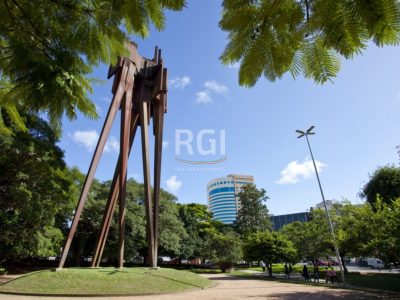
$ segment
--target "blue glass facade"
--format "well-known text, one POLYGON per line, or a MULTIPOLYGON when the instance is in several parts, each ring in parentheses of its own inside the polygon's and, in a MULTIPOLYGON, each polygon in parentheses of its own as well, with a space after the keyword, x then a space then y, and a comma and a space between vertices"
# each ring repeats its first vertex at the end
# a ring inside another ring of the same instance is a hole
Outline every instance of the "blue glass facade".
POLYGON ((240 206, 240 203, 238 203, 237 193, 240 191, 240 187, 245 184, 253 183, 253 176, 237 175, 228 175, 227 177, 223 177, 212 180, 208 185, 207 189, 208 195, 208 203, 210 212, 212 212, 214 220, 218 220, 226 224, 231 224, 236 221, 237 215, 238 210, 240 206))
POLYGON ((271 220, 273 224, 273 229, 277 231, 281 229, 283 226, 297 221, 300 222, 308 222, 309 220, 309 213, 305 212, 300 212, 302 213, 287 214, 285 215, 271 216, 271 220))

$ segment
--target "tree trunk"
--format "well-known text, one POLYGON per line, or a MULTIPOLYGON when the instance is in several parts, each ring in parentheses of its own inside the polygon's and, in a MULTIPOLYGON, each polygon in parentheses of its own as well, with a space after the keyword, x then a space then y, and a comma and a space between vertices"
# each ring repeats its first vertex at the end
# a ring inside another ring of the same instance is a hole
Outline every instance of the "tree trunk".
POLYGON ((343 269, 345 274, 348 274, 348 270, 344 259, 345 255, 342 253, 340 253, 340 256, 342 264, 343 269))
POLYGON ((81 243, 80 238, 78 235, 73 242, 72 247, 72 258, 73 264, 77 267, 81 266, 80 265, 80 257, 81 243))
POLYGON ((230 273, 234 271, 233 266, 233 264, 231 263, 220 263, 219 268, 220 266, 221 271, 224 273, 230 273))
POLYGON ((268 271, 269 275, 269 277, 272 277, 272 264, 267 264, 268 271))

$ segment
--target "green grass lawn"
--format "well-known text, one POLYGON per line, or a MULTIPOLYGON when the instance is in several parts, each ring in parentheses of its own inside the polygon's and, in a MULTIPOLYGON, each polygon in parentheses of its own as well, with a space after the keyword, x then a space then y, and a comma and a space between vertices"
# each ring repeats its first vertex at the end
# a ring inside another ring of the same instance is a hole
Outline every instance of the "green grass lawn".
POLYGON ((144 267, 140 268, 125 268, 121 270, 113 268, 90 269, 84 268, 67 268, 61 271, 56 272, 52 270, 41 271, 28 274, 4 284, 0 285, 0 292, 11 292, 28 293, 49 294, 53 295, 60 294, 80 294, 84 295, 93 294, 105 295, 130 294, 145 294, 160 293, 180 291, 188 289, 203 288, 211 285, 209 280, 191 272, 171 269, 163 269, 153 270, 144 267))
MULTIPOLYGON (((351 273, 346 275, 346 282, 350 285, 349 288, 372 289, 394 292, 400 292, 400 274, 383 274, 375 273, 363 274, 355 273, 351 273)), ((260 276, 255 274, 243 272, 243 270, 236 270, 236 271, 226 275, 236 276, 236 277, 257 279, 262 280, 275 280, 293 283, 298 284, 305 284, 320 285, 316 283, 307 283, 302 280, 298 281, 278 279, 276 278, 270 278, 266 276, 260 276)), ((325 285, 324 272, 321 272, 320 282, 325 285)), ((335 287, 343 287, 336 284, 332 286, 328 284, 328 286, 335 287)), ((338 274, 339 279, 341 274, 338 274)), ((254 268, 250 269, 259 270, 254 268)))
POLYGON ((202 269, 192 268, 194 269, 190 269, 190 273, 191 272, 199 274, 218 274, 223 272, 219 269, 210 269, 200 268, 202 269))
POLYGON ((365 274, 351 273, 346 275, 346 279, 347 283, 354 286, 375 289, 379 289, 391 291, 400 292, 400 274, 385 274, 373 273, 365 274))

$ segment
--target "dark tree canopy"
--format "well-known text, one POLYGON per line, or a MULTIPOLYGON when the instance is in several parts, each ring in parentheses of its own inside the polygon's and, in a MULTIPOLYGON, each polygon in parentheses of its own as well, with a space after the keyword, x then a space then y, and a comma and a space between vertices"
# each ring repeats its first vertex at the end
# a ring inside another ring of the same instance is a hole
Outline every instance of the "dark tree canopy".
POLYGON ((386 166, 377 169, 370 177, 369 181, 363 188, 360 194, 363 197, 371 204, 375 204, 378 194, 384 203, 390 204, 394 200, 400 196, 400 168, 393 166, 386 166))
POLYGON ((181 243, 180 253, 179 257, 183 259, 191 259, 201 257, 203 256, 203 250, 205 242, 208 236, 204 232, 204 228, 210 226, 211 218, 211 214, 208 210, 206 205, 194 203, 189 204, 178 204, 179 218, 183 224, 187 234, 183 239, 181 243))
POLYGON ((340 56, 349 59, 365 50, 370 40, 378 46, 391 45, 397 45, 400 40, 400 2, 396 0, 376 0, 372 1, 340 0, 224 0, 222 18, 219 24, 221 28, 229 33, 227 46, 221 57, 221 61, 225 64, 232 64, 240 62, 239 81, 240 85, 253 86, 262 75, 271 82, 280 78, 289 71, 294 78, 303 73, 305 77, 310 78, 319 83, 323 83, 334 78, 340 69, 340 56))
MULTIPOLYGON (((124 43, 131 33, 146 37, 152 24, 158 31, 165 27, 165 9, 180 10, 185 6, 185 0, 93 0, 89 1, 75 0, 51 0, 41 1, 19 0, 5 0, 0 2, 0 110, 5 110, 11 115, 14 122, 22 128, 24 127, 17 110, 18 106, 34 112, 40 111, 47 113, 53 125, 58 125, 63 113, 70 119, 75 119, 78 111, 89 117, 97 117, 95 106, 89 99, 88 94, 91 90, 91 81, 87 76, 98 62, 108 63, 116 61, 117 56, 124 53, 124 43)), ((0 130, 7 131, 0 117, 0 130)))
MULTIPOLYGON (((95 180, 92 185, 88 198, 87 203, 78 226, 76 237, 74 239, 72 249, 73 257, 76 263, 80 261, 82 256, 92 256, 95 248, 95 244, 101 227, 101 222, 111 184, 111 181, 100 182, 95 180)), ((127 183, 127 194, 125 224, 125 253, 127 261, 138 255, 143 256, 147 256, 146 230, 146 226, 144 202, 143 184, 137 183, 134 179, 129 179, 127 183)), ((160 246, 159 251, 160 255, 165 255, 175 257, 181 254, 182 241, 187 238, 187 234, 183 224, 178 217, 178 207, 176 204, 176 197, 168 192, 161 190, 160 199, 160 234, 159 238, 160 246)), ((119 237, 118 218, 118 206, 114 213, 106 245, 104 251, 104 257, 117 261, 119 237)))
POLYGON ((209 240, 207 246, 210 252, 210 258, 219 265, 220 269, 224 272, 229 269, 237 262, 242 259, 242 254, 241 241, 237 235, 231 231, 232 232, 221 233, 217 233, 213 235, 209 240))
POLYGON ((291 241, 288 240, 286 236, 277 232, 273 232, 266 231, 254 233, 248 236, 243 246, 243 251, 244 259, 250 262, 253 261, 263 261, 267 264, 270 276, 272 276, 272 264, 279 262, 291 262, 295 261, 296 254, 296 250, 293 245, 291 241))
MULTIPOLYGON (((58 141, 53 131, 47 123, 38 117, 30 115, 23 115, 29 131, 23 132, 11 127, 13 131, 13 136, 6 136, 0 135, 0 252, 0 258, 17 259, 33 256, 46 256, 55 255, 59 250, 63 239, 63 235, 61 230, 62 222, 56 222, 73 211, 74 204, 74 196, 76 189, 73 184, 73 175, 67 168, 63 159, 63 151, 56 145, 58 141)), ((10 121, 4 115, 6 123, 10 121)))

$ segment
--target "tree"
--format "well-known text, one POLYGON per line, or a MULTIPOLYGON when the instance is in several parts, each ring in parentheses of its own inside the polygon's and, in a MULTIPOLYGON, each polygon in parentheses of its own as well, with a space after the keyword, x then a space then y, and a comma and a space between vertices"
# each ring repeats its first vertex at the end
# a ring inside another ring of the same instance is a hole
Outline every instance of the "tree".
POLYGON ((19 259, 34 256, 50 256, 58 253, 63 239, 62 231, 57 225, 57 220, 66 214, 72 213, 73 207, 73 196, 75 192, 72 176, 65 164, 63 152, 57 145, 58 140, 47 122, 31 114, 23 115, 28 131, 20 131, 11 124, 7 114, 3 113, 3 119, 12 131, 12 136, 0 135, 0 226, 1 230, 0 239, 0 257, 7 259, 19 259))
MULTIPOLYGON (((333 240, 328 226, 325 212, 321 209, 314 209, 311 213, 311 221, 304 223, 297 222, 286 225, 282 228, 281 232, 289 238, 294 243, 299 255, 298 259, 305 259, 313 262, 314 266, 323 256, 333 255, 334 251, 333 240)), ((363 250, 363 245, 368 241, 368 233, 366 229, 357 225, 360 219, 360 207, 355 206, 347 201, 343 201, 345 202, 334 204, 330 210, 330 214, 334 229, 337 243, 343 267, 346 273, 348 273, 345 262, 345 256, 349 255, 358 256, 366 254, 363 250)))
POLYGON ((214 234, 208 242, 207 247, 210 253, 209 256, 212 260, 218 264, 220 268, 223 272, 228 272, 233 268, 233 264, 240 260, 242 256, 241 242, 238 236, 233 232, 228 232, 224 234, 220 233, 214 234))
POLYGON ((269 276, 272 277, 272 264, 280 261, 289 262, 293 262, 296 256, 296 250, 291 242, 282 234, 275 232, 263 231, 265 232, 260 232, 254 233, 248 236, 243 245, 243 252, 245 260, 250 262, 255 261, 264 261, 266 264, 269 272, 269 276))
POLYGON ((396 262, 400 261, 400 222, 400 198, 393 200, 390 205, 387 204, 379 197, 373 205, 368 203, 362 207, 354 231, 359 232, 363 231, 368 233, 368 238, 364 244, 362 250, 367 254, 382 259, 385 263, 396 262))
MULTIPOLYGON (((81 257, 88 257, 93 255, 93 251, 95 247, 96 241, 100 228, 102 219, 101 216, 105 206, 108 192, 109 182, 103 183, 95 179, 92 184, 85 206, 84 212, 81 217, 78 226, 76 234, 73 240, 71 249, 72 253, 72 257, 75 265, 80 265, 81 257)), ((80 190, 86 177, 79 171, 82 176, 79 175, 77 185, 80 190)), ((67 220, 72 220, 72 215, 67 218, 67 220)), ((66 236, 69 231, 68 227, 65 232, 66 236)), ((79 193, 74 200, 75 201, 79 198, 79 193)))
POLYGON ((320 258, 331 252, 332 245, 330 239, 331 237, 328 231, 328 228, 326 224, 326 219, 322 220, 318 218, 308 222, 296 222, 285 225, 281 230, 281 233, 287 237, 287 239, 291 241, 297 250, 297 260, 305 259, 311 261, 315 264, 320 258))
POLYGON ((370 232, 368 232, 368 227, 362 227, 358 225, 362 212, 362 208, 358 206, 352 205, 348 200, 341 203, 335 203, 331 209, 330 214, 334 227, 336 239, 343 268, 345 273, 348 273, 345 257, 350 255, 353 257, 357 257, 368 254, 363 247, 368 241, 370 237, 370 232))
POLYGON ((163 190, 162 189, 160 197, 160 228, 159 241, 160 247, 159 251, 160 255, 167 255, 172 257, 176 257, 180 255, 184 246, 183 243, 188 237, 188 235, 181 220, 179 218, 179 209, 176 203, 177 198, 173 195, 163 190))
POLYGON ((240 204, 240 207, 238 213, 237 220, 234 225, 238 232, 245 236, 252 233, 260 231, 264 231, 271 228, 271 223, 270 219, 268 215, 268 210, 265 204, 268 198, 264 189, 258 190, 255 185, 250 184, 248 185, 244 185, 238 195, 240 204))
MULTIPOLYGON (((23 119, 19 116, 17 108, 23 108, 32 112, 41 112, 46 113, 54 126, 60 126, 61 117, 65 114, 70 120, 76 118, 78 111, 89 117, 97 117, 95 106, 90 100, 88 94, 91 90, 91 80, 87 76, 98 62, 115 63, 117 57, 125 53, 124 42, 133 34, 146 37, 152 24, 158 31, 165 27, 165 10, 181 10, 185 5, 185 0, 122 0, 118 1, 104 0, 85 1, 73 0, 56 0, 40 1, 18 0, 5 0, 0 3, 0 79, 0 109, 8 112, 15 125, 24 128, 23 119)), ((9 132, 0 116, 0 129, 4 132, 9 132)))
MULTIPOLYGON (((101 228, 102 215, 104 211, 108 195, 110 189, 111 181, 100 182, 94 179, 88 198, 79 223, 76 235, 73 241, 72 250, 75 263, 79 264, 81 258, 93 255, 93 253, 98 235, 101 228)), ((125 222, 125 258, 128 260, 138 255, 140 255, 146 258, 147 253, 146 232, 146 220, 145 215, 143 185, 138 183, 133 179, 129 179, 127 183, 127 192, 125 222)), ((161 190, 160 197, 160 218, 159 241, 159 255, 179 256, 181 252, 182 241, 186 239, 187 234, 183 224, 178 217, 178 208, 176 204, 176 197, 168 192, 161 190)), ((103 256, 116 262, 119 244, 118 205, 115 210, 103 256)))
POLYGON ((306 78, 311 78, 318 83, 323 83, 335 77, 340 69, 340 56, 349 59, 363 51, 371 41, 379 46, 390 45, 395 45, 399 44, 400 20, 400 3, 396 0, 359 1, 353 0, 346 1, 330 0, 285 0, 281 1, 263 0, 249 0, 245 1, 231 0, 224 0, 222 18, 219 24, 221 29, 229 33, 229 42, 220 58, 223 64, 232 64, 240 62, 239 83, 244 86, 253 86, 262 75, 271 82, 282 77, 285 73, 290 72, 294 78, 303 73, 306 78))
POLYGON ((194 203, 188 204, 178 204, 179 214, 179 218, 183 224, 187 234, 183 239, 181 245, 181 251, 179 257, 183 259, 189 259, 203 257, 203 252, 202 250, 205 244, 207 235, 204 234, 204 229, 210 225, 211 219, 211 214, 208 210, 206 205, 194 203))
POLYGON ((360 194, 369 204, 374 204, 379 194, 383 202, 389 204, 396 198, 400 197, 400 168, 393 165, 379 168, 371 175, 369 180, 362 190, 360 194))

